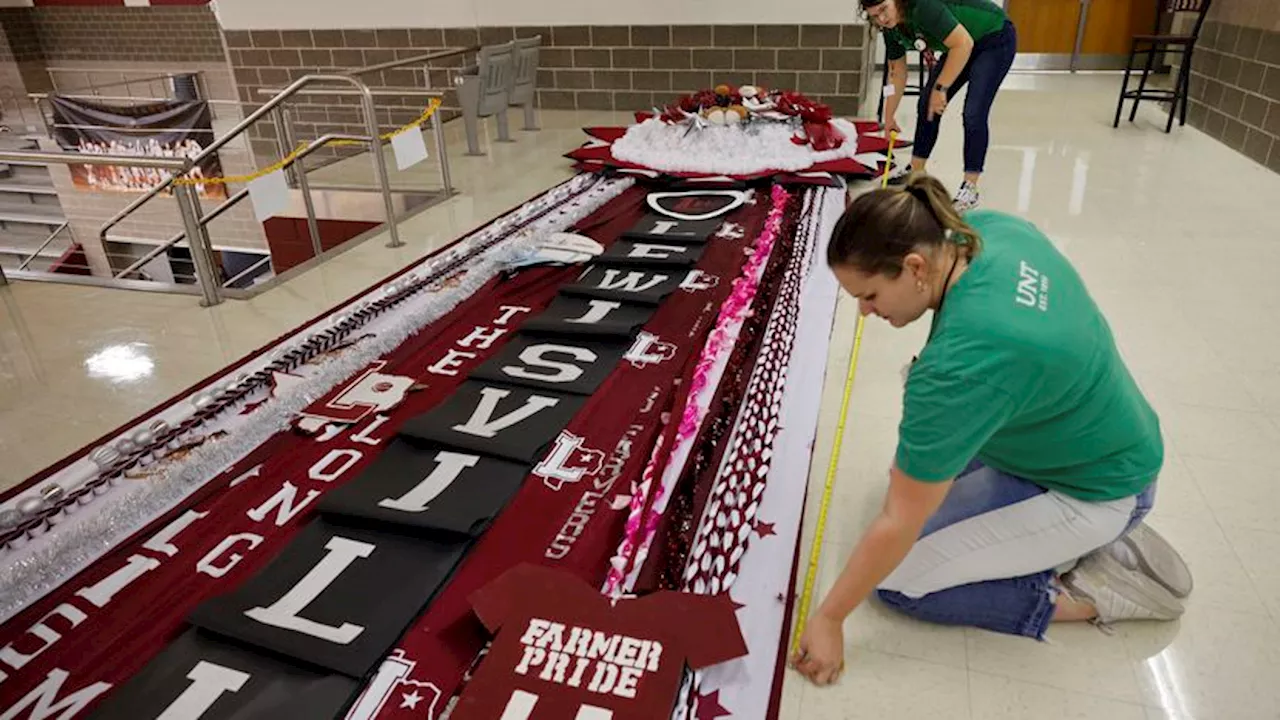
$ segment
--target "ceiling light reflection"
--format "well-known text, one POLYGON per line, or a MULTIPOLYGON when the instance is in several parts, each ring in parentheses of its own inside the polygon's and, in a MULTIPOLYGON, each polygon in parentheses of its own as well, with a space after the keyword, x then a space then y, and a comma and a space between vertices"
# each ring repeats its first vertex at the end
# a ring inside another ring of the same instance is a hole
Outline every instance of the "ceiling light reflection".
POLYGON ((1183 687, 1182 674, 1175 661, 1173 651, 1167 650, 1147 660, 1143 664, 1159 694, 1162 708, 1178 718, 1190 718, 1194 716, 1189 712, 1186 693, 1183 687))
POLYGON ((85 360, 85 365, 90 377, 106 379, 115 382, 133 382, 150 376, 154 369, 154 361, 147 353, 148 346, 143 343, 129 343, 106 347, 85 360))

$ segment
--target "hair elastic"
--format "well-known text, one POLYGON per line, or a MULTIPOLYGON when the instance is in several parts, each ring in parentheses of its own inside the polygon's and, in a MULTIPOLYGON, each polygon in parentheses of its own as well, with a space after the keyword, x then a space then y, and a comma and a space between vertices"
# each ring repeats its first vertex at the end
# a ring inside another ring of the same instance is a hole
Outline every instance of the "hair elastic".
POLYGON ((916 185, 909 185, 904 188, 904 190, 918 200, 929 206, 932 212, 932 207, 929 200, 927 191, 922 186, 916 185))

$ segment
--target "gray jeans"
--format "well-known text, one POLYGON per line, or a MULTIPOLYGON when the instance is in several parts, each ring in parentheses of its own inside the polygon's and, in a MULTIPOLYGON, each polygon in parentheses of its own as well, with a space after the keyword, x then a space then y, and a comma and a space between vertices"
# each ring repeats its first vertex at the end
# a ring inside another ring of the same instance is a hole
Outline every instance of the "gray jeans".
POLYGON ((903 562, 879 587, 879 597, 888 604, 914 617, 938 623, 969 625, 1007 633, 1042 638, 1052 617, 1054 595, 1050 585, 1057 569, 1129 533, 1153 507, 1155 482, 1138 495, 1105 502, 1085 502, 974 462, 957 480, 903 562))

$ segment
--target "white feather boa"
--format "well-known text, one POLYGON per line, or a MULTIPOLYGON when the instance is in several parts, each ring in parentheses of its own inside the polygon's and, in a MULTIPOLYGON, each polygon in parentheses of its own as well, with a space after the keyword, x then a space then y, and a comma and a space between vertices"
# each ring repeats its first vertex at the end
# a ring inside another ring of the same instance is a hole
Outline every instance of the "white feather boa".
POLYGON ((772 171, 802 171, 818 163, 852 157, 857 154, 857 128, 844 119, 833 120, 832 124, 847 139, 840 148, 819 152, 810 146, 792 143, 793 127, 784 123, 761 122, 745 126, 711 126, 690 131, 686 125, 671 125, 654 117, 629 128, 623 137, 613 143, 612 154, 616 159, 665 172, 683 172, 730 175, 749 175, 772 171))

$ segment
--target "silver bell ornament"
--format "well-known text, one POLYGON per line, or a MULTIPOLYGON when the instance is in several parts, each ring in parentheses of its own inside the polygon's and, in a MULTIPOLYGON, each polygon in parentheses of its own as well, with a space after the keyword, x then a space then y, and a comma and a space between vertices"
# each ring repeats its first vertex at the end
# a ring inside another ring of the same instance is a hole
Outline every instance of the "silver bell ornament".
POLYGON ((134 441, 140 449, 149 447, 155 440, 154 434, 149 430, 143 429, 135 432, 130 438, 134 441))
POLYGON ((172 430, 172 426, 166 421, 161 419, 152 422, 149 428, 150 431, 157 440, 167 434, 172 430))
POLYGON ((0 532, 6 532, 20 525, 24 519, 23 514, 20 510, 11 508, 9 509, 0 510, 0 532))
POLYGON ((44 508, 46 504, 45 500, 40 497, 27 497, 18 502, 17 508, 25 518, 33 517, 39 514, 44 508))
POLYGON ((192 403, 198 412, 206 410, 213 405, 215 401, 213 397, 206 392, 201 392, 192 399, 192 403))
POLYGON ((50 484, 41 488, 40 493, 43 499, 51 505, 55 505, 67 495, 66 490, 58 484, 50 484))
POLYGON ((98 468, 101 471, 109 467, 119 460, 121 455, 117 449, 111 446, 104 445, 97 448, 89 454, 89 458, 98 468))
POLYGON ((125 437, 117 440, 114 446, 117 451, 122 455, 130 455, 138 449, 136 442, 131 438, 125 437))

